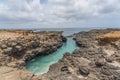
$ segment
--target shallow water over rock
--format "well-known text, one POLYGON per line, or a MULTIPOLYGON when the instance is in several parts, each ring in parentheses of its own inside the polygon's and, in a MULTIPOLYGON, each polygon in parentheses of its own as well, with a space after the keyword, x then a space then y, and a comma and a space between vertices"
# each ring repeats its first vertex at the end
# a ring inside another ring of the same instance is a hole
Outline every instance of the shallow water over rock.
POLYGON ((75 42, 72 38, 68 38, 66 44, 65 42, 61 48, 60 48, 55 52, 51 54, 46 56, 42 56, 36 57, 36 58, 32 60, 27 62, 26 65, 26 69, 31 72, 32 72, 37 75, 39 75, 45 73, 49 70, 50 65, 51 65, 57 62, 62 58, 65 53, 65 52, 69 52, 72 53, 75 49, 79 48, 78 47, 75 42))

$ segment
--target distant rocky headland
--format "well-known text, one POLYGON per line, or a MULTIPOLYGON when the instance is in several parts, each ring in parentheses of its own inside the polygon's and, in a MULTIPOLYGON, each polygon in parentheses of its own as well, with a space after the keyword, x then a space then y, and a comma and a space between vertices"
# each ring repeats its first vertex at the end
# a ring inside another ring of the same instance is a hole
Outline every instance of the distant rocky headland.
POLYGON ((25 70, 25 62, 34 58, 37 56, 46 55, 50 54, 55 51, 62 46, 63 43, 67 41, 65 37, 62 34, 62 32, 50 31, 35 32, 31 31, 23 30, 1 30, 0 33, 0 80, 50 80, 119 80, 120 78, 120 29, 92 29, 94 30, 87 31, 83 31, 73 35, 72 37, 76 42, 80 48, 81 49, 77 49, 71 54, 66 52, 64 56, 59 62, 52 65, 51 65, 49 70, 47 73, 37 76, 25 70))

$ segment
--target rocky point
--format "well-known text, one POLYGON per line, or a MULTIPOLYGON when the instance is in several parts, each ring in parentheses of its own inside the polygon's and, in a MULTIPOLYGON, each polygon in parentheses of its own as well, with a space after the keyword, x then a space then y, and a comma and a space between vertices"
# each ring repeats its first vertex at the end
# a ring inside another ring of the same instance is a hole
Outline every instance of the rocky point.
POLYGON ((60 32, 44 32, 34 33, 30 31, 25 32, 24 34, 20 32, 19 37, 16 38, 16 34, 10 34, 15 36, 12 38, 8 36, 7 39, 1 40, 0 49, 1 52, 0 57, 0 79, 5 80, 54 80, 119 80, 120 78, 120 39, 119 32, 120 34, 120 29, 105 29, 101 30, 99 29, 95 29, 93 30, 80 32, 76 34, 73 35, 73 39, 74 39, 80 48, 81 49, 77 49, 71 54, 67 52, 66 52, 64 56, 59 62, 52 65, 51 65, 49 70, 47 73, 37 76, 33 74, 28 72, 24 69, 25 61, 30 60, 36 56, 39 55, 45 55, 49 54, 59 48, 66 39, 62 36, 60 32), (22 36, 25 35, 27 36, 22 36))
MULTIPOLYGON (((112 33, 111 32, 116 34, 116 31, 119 33, 120 31, 119 29, 114 29, 96 30, 97 29, 86 32, 80 32, 74 35, 74 39, 80 48, 74 51, 73 54, 66 53, 62 59, 57 63, 52 65, 49 70, 49 72, 41 76, 41 79, 44 80, 119 80, 120 78, 120 52, 119 48, 120 38, 112 38, 112 40, 110 40, 111 38, 112 36, 109 37, 110 39, 105 40, 101 39, 101 36, 107 35, 112 33), (107 44, 103 44, 101 43, 106 43, 106 41, 108 41, 107 44), (116 40, 113 40, 114 39, 116 40)), ((120 34, 117 34, 118 35, 120 34)))
POLYGON ((36 32, 24 30, 1 30, 0 33, 0 80, 29 80, 33 79, 34 75, 35 74, 26 71, 25 68, 25 62, 34 58, 37 56, 46 55, 50 54, 55 51, 60 47, 62 46, 63 42, 67 41, 66 40, 66 38, 62 36, 62 32, 57 32, 53 31, 49 32, 45 31, 40 32, 36 32))

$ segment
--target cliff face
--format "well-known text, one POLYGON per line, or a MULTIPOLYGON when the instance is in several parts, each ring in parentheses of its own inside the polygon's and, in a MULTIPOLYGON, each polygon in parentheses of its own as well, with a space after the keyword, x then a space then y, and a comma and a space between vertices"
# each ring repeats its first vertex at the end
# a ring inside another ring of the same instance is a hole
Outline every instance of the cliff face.
MULTIPOLYGON (((24 68, 25 68, 25 62, 28 60, 30 60, 39 55, 46 55, 50 54, 55 51, 57 50, 57 48, 61 47, 64 41, 65 42, 66 40, 67 39, 62 36, 62 32, 57 32, 53 31, 49 32, 42 31, 44 32, 36 32, 36 33, 32 31, 18 30, 1 30, 0 33, 0 76, 1 74, 0 78, 5 78, 1 80, 8 80, 7 75, 14 76, 14 77, 10 78, 9 80, 19 80, 15 77, 15 73, 19 78, 19 76, 17 75, 25 74, 24 76, 20 76, 20 77, 25 78, 27 77, 27 75, 31 77, 28 78, 32 77, 33 74, 30 73, 30 74, 26 72, 24 68), (9 72, 12 74, 7 73, 7 74, 4 73, 9 72), (3 75, 4 77, 1 76, 3 75), (26 77, 25 76, 26 74, 26 77)), ((18 79, 21 80, 27 80, 27 79, 18 79)), ((31 80, 29 78, 28 80, 31 80)))
POLYGON ((117 47, 118 43, 118 41, 114 41, 114 43, 112 44, 103 45, 99 44, 98 36, 99 38, 99 36, 107 34, 111 32, 112 31, 119 31, 119 29, 107 29, 103 30, 93 30, 86 32, 81 32, 75 35, 75 38, 76 42, 80 47, 80 49, 74 51, 73 54, 66 53, 62 59, 57 63, 52 65, 50 68, 49 72, 41 76, 42 80, 115 80, 120 79, 120 48, 119 50, 115 45, 115 43, 117 47))

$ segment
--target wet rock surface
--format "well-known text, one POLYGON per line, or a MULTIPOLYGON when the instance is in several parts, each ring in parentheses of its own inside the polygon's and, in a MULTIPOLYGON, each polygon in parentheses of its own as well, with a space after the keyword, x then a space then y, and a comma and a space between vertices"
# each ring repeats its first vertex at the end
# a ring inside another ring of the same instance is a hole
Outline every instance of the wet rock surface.
POLYGON ((62 59, 57 63, 52 65, 49 70, 49 72, 40 76, 42 80, 119 80, 120 78, 120 55, 119 44, 119 40, 112 42, 112 45, 111 43, 105 44, 100 44, 99 41, 98 36, 106 34, 112 31, 120 31, 119 29, 106 29, 104 30, 93 30, 86 32, 81 32, 75 35, 74 40, 75 38, 76 42, 80 47, 81 48, 74 51, 73 54, 66 53, 62 59))

